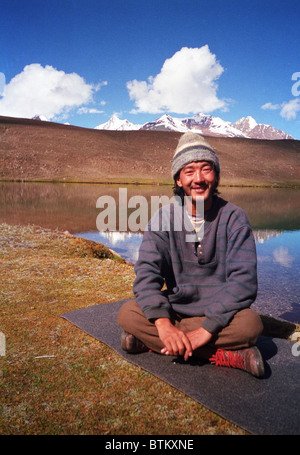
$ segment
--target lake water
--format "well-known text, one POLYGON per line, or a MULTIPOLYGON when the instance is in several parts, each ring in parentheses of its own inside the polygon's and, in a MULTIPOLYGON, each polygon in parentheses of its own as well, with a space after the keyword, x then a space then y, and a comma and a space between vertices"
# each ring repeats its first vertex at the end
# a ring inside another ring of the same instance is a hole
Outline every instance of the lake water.
MULTIPOLYGON (((35 224, 46 228, 66 230, 76 235, 104 243, 132 263, 136 261, 143 233, 127 230, 113 232, 101 233, 97 230, 96 219, 102 209, 96 207, 97 199, 108 196, 116 202, 116 214, 117 228, 120 221, 118 215, 123 205, 119 206, 120 188, 125 190, 127 201, 135 201, 138 196, 149 203, 149 217, 152 197, 172 196, 172 188, 160 186, 80 184, 24 183, 0 182, 0 221, 12 224, 35 224)), ((246 212, 253 228, 257 248, 259 289, 257 299, 252 307, 261 313, 300 324, 300 281, 299 277, 300 263, 300 190, 290 189, 226 188, 221 188, 221 196, 243 208, 246 212)), ((129 218, 136 209, 128 209, 129 218)))

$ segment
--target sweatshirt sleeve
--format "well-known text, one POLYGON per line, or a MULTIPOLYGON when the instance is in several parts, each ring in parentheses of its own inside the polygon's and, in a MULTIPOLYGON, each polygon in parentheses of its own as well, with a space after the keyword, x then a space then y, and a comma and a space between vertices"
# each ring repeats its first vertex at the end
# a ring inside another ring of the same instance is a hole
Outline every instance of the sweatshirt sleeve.
POLYGON ((170 317, 170 313, 171 307, 167 297, 162 290, 164 283, 164 271, 168 262, 169 252, 169 236, 167 231, 157 231, 145 230, 139 252, 139 256, 135 266, 135 270, 136 276, 133 287, 133 291, 136 298, 137 303, 140 307, 148 319, 154 319, 162 317, 170 317))
POLYGON ((230 235, 228 240, 226 256, 226 281, 212 298, 211 304, 207 306, 205 314, 206 318, 201 326, 211 333, 217 333, 228 324, 236 312, 242 309, 250 307, 256 298, 257 292, 257 262, 255 240, 250 225, 246 224, 233 231, 230 235))

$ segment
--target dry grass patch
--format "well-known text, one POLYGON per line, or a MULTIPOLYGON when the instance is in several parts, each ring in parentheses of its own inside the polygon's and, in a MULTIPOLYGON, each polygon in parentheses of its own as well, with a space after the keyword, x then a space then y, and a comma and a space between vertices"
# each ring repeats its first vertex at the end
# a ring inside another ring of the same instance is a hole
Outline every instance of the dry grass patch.
POLYGON ((88 306, 132 297, 132 286, 134 275, 133 267, 115 256, 106 247, 68 235, 31 226, 11 226, 4 224, 0 226, 0 269, 2 284, 0 291, 1 324, 0 329, 6 336, 6 355, 0 358, 0 377, 1 387, 0 410, 0 434, 64 434, 161 434, 175 435, 218 434, 244 434, 245 432, 209 411, 182 393, 135 366, 127 362, 112 350, 59 317, 63 313, 88 306))

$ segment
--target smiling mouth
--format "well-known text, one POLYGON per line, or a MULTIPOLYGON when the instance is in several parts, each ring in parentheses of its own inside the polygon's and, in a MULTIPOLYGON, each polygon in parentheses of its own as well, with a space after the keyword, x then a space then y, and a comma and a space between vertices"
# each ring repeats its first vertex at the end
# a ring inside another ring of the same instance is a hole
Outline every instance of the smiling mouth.
POLYGON ((199 193, 206 191, 208 187, 207 186, 206 184, 205 186, 197 187, 193 187, 190 189, 197 192, 201 192, 199 193))

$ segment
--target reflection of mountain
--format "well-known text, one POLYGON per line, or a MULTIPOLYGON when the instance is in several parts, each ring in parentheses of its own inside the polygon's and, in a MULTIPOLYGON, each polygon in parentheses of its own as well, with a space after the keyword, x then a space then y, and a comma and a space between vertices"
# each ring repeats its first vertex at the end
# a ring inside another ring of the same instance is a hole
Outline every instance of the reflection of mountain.
MULTIPOLYGON (((112 245, 116 245, 129 242, 138 241, 142 239, 143 233, 129 232, 109 231, 104 232, 100 232, 99 235, 105 238, 112 245)), ((271 238, 278 237, 285 231, 271 230, 254 230, 253 232, 256 243, 264 243, 271 238)))
POLYGON ((92 237, 89 233, 85 234, 79 234, 81 236, 95 240, 105 244, 109 248, 110 248, 127 260, 134 264, 137 261, 139 252, 139 247, 142 241, 142 233, 120 232, 114 231, 116 232, 100 232, 92 237))
MULTIPOLYGON (((133 241, 136 239, 142 239, 143 233, 129 232, 109 231, 104 232, 100 232, 99 235, 105 238, 109 241, 111 245, 115 245, 119 244, 123 242, 128 242, 133 241)), ((254 230, 253 232, 256 243, 264 243, 271 238, 278 237, 285 231, 269 230, 254 230)))
POLYGON ((263 243, 270 239, 271 238, 275 237, 279 237, 284 231, 272 230, 254 230, 253 232, 256 243, 263 243))
MULTIPOLYGON (((118 225, 119 202, 119 190, 123 185, 71 184, 65 184, 18 182, 0 182, 0 220, 9 224, 33 224, 52 229, 67 230, 73 233, 78 232, 97 230, 96 221, 100 209, 96 208, 96 202, 101 195, 109 196, 116 201, 117 219, 118 225)), ((245 210, 253 228, 257 233, 257 241, 268 239, 267 231, 276 236, 279 232, 300 230, 299 190, 246 188, 230 188, 220 187, 221 197, 234 203, 245 210)), ((143 196, 147 201, 150 209, 152 197, 173 196, 172 186, 163 186, 155 185, 149 186, 127 185, 127 194, 128 202, 134 196, 143 196)))
POLYGON ((137 239, 142 239, 142 234, 140 233, 122 232, 114 231, 116 232, 110 231, 108 232, 101 232, 100 235, 106 238, 111 244, 112 245, 116 245, 125 242, 131 241, 137 239))

